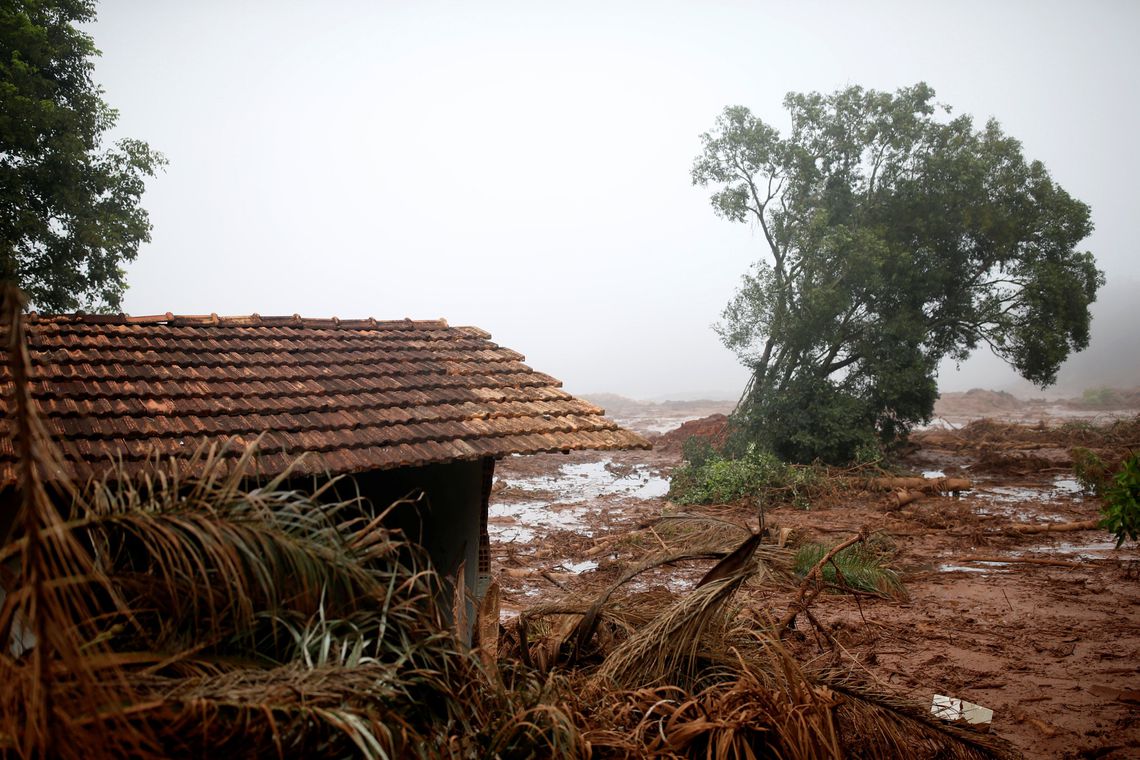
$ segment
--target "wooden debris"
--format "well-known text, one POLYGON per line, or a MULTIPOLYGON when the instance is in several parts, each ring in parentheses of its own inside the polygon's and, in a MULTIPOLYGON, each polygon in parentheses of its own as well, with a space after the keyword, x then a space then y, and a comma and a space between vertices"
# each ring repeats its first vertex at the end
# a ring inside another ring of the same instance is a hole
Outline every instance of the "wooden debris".
POLYGON ((611 548, 619 539, 624 537, 624 535, 615 535, 598 540, 594 546, 583 552, 583 556, 587 558, 592 558, 608 552, 611 548))
POLYGON ((899 510, 904 506, 917 500, 923 496, 923 492, 916 490, 900 490, 891 494, 887 498, 886 509, 893 511, 899 510))
POLYGON ((1030 716, 1024 710, 1017 709, 1012 713, 1015 718, 1031 725, 1047 738, 1052 738, 1058 733, 1058 729, 1054 726, 1040 719, 1030 716))
POLYGON ((566 591, 566 586, 561 581, 556 578, 548 571, 542 571, 539 575, 561 590, 566 591))
POLYGON ((797 598, 793 603, 777 629, 778 636, 782 637, 791 626, 800 612, 806 610, 826 585, 823 581, 822 567, 833 560, 835 556, 848 547, 866 540, 866 530, 860 530, 858 534, 836 545, 816 563, 805 577, 800 586, 797 598))
POLYGON ((1086 687, 1089 692, 1099 697, 1128 704, 1140 705, 1140 690, 1132 689, 1119 689, 1112 687, 1096 684, 1086 687))
POLYGON ((452 620, 460 637, 466 639, 467 625, 466 571, 466 560, 460 563, 456 574, 452 602, 452 620))
POLYGON ((1010 526, 1010 530, 1018 534, 1030 534, 1072 532, 1098 529, 1100 520, 1091 520, 1062 523, 1052 523, 1010 526))
POLYGON ((944 477, 936 478, 908 477, 875 477, 877 478, 856 479, 865 489, 881 491, 916 490, 923 493, 945 493, 972 490, 973 484, 969 479, 944 477))

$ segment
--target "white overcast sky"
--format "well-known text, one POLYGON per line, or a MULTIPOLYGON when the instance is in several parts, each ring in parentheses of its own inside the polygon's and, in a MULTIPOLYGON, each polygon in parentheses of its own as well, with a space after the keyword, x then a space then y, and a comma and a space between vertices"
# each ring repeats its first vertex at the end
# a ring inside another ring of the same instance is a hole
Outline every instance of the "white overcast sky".
MULTIPOLYGON (((747 376, 710 328, 761 245, 754 229, 715 218, 703 190, 690 186, 689 167, 716 115, 725 105, 744 104, 778 127, 785 124, 781 101, 786 91, 830 91, 852 84, 888 90, 926 80, 956 112, 996 118, 1070 193, 1091 205, 1097 232, 1087 242, 1111 282, 1097 307, 1092 349, 1062 372, 1062 383, 1140 385, 1135 339, 1140 268, 1134 256, 1139 142, 1140 2, 1116 2, 671 2, 345 2, 105 0, 90 30, 102 52, 95 75, 121 116, 115 135, 145 139, 171 161, 143 198, 154 225, 153 238, 130 268, 126 311, 437 319, 482 327, 575 392, 608 391, 644 398, 739 391, 747 376)), ((985 357, 942 372, 942 388, 1013 387, 1015 376, 985 357)))

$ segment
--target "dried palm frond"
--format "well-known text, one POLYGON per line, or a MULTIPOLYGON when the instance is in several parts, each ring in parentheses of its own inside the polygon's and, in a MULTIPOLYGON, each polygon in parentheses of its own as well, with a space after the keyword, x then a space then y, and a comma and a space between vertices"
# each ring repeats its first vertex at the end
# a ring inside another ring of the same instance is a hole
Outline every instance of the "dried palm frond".
MULTIPOLYGON (((151 646, 179 646, 202 640, 241 643, 255 651, 268 643, 258 638, 271 633, 275 621, 303 625, 319 613, 341 619, 386 610, 388 627, 397 628, 408 606, 417 606, 414 621, 433 610, 427 581, 394 566, 382 570, 356 561, 343 541, 329 540, 330 533, 298 533, 268 519, 256 520, 220 509, 212 515, 195 512, 112 514, 88 518, 81 527, 99 551, 102 569, 121 586, 139 615, 149 615, 156 623, 149 631, 158 635, 151 646)), ((319 514, 327 508, 310 503, 313 512, 319 514)), ((395 547, 389 548, 391 558, 397 558, 395 547)))
POLYGON ((12 384, 2 392, 11 398, 11 418, 5 421, 18 456, 18 509, 0 545, 6 556, 0 581, 5 592, 0 607, 0 727, 0 754, 27 757, 82 757, 112 734, 127 753, 153 746, 147 732, 131 723, 121 706, 132 702, 132 690, 118 671, 100 668, 97 661, 111 650, 92 600, 99 595, 122 610, 115 592, 95 570, 91 556, 66 527, 52 497, 67 499, 76 491, 36 411, 29 384, 32 370, 24 333, 22 296, 13 285, 5 285, 0 292, 0 327, 5 332, 7 361, 4 376, 12 384), (18 552, 9 551, 14 544, 21 546, 18 552))
POLYGON ((617 597, 617 592, 632 580, 653 569, 686 561, 717 558, 721 562, 706 574, 706 578, 734 556, 741 566, 728 569, 729 575, 741 570, 747 577, 785 577, 791 569, 793 554, 790 549, 760 543, 760 537, 749 533, 746 527, 713 517, 686 514, 663 519, 659 525, 666 526, 658 537, 662 548, 649 553, 622 571, 618 578, 588 605, 573 596, 560 599, 529 609, 520 616, 517 623, 519 655, 535 663, 539 660, 549 666, 559 661, 561 652, 576 663, 590 648, 590 642, 596 636, 599 640, 594 651, 608 652, 618 640, 633 633, 668 610, 677 598, 672 594, 648 593, 641 592, 617 597), (552 624, 542 629, 537 639, 530 627, 533 620, 550 619, 552 624), (531 653, 531 642, 542 640, 531 653))
POLYGON ((751 535, 738 547, 722 559, 697 582, 696 588, 724 579, 735 577, 739 574, 748 572, 752 570, 753 559, 763 537, 762 534, 756 533, 751 535))
POLYGON ((631 687, 649 686, 661 683, 680 684, 690 683, 699 674, 701 649, 714 647, 726 624, 725 605, 751 574, 750 568, 732 576, 713 581, 685 595, 661 615, 627 639, 607 657, 598 672, 600 678, 620 686, 631 687))
POLYGON ((594 747, 629 757, 785 757, 790 758, 845 757, 979 760, 983 758, 1011 759, 1018 755, 999 737, 980 734, 932 718, 924 707, 864 682, 854 672, 837 669, 805 670, 784 647, 772 627, 756 627, 743 619, 700 655, 704 668, 703 676, 686 686, 652 685, 613 693, 607 698, 585 689, 586 698, 603 704, 592 713, 593 724, 584 736, 594 747))
MULTIPOLYGON (((715 683, 692 695, 674 686, 641 689, 627 692, 618 710, 626 715, 632 742, 617 743, 617 749, 636 748, 647 757, 698 757, 754 759, 760 757, 779 757, 791 760, 844 757, 831 718, 832 699, 826 688, 801 689, 795 702, 788 693, 768 687, 750 671, 744 669, 735 680, 715 683)), ((613 733, 589 732, 586 736, 595 746, 608 746, 612 740, 613 733)))
POLYGON ((904 757, 916 760, 1012 760, 1021 756, 1009 743, 997 736, 985 734, 931 717, 928 705, 918 705, 867 681, 855 677, 853 673, 833 670, 814 674, 814 678, 826 683, 840 697, 835 712, 836 727, 845 747, 858 747, 858 757, 889 759, 904 757))
POLYGON ((604 610, 612 595, 623 586, 649 570, 687 560, 704 559, 722 559, 748 546, 747 561, 742 569, 750 576, 784 576, 792 566, 792 552, 782 547, 760 543, 759 537, 753 536, 747 527, 715 517, 687 514, 666 516, 660 520, 662 549, 649 553, 637 562, 624 569, 620 575, 595 601, 585 616, 582 631, 589 633, 589 621, 604 610))

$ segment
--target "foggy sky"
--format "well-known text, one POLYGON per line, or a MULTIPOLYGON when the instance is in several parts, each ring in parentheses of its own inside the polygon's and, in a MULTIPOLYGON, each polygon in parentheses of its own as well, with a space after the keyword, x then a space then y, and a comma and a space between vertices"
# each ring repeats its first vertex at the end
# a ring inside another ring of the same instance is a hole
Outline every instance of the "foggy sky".
MULTIPOLYGON (((95 74, 121 119, 113 135, 143 138, 171 161, 143 198, 154 224, 153 239, 129 268, 125 308, 130 313, 300 314, 315 317, 438 318, 479 326, 578 393, 605 390, 643 398, 707 392, 735 396, 747 377, 710 328, 762 246, 755 229, 715 218, 704 190, 691 187, 688 171, 704 133, 724 106, 740 103, 779 128, 786 122, 781 103, 786 91, 830 91, 853 84, 885 91, 926 80, 955 112, 997 118, 1069 193, 1091 205, 1096 231, 1086 243, 1108 275, 1089 353, 1062 371, 1061 384, 1140 384, 1140 362, 1132 345, 1140 271, 1132 250, 1140 159, 1136 145, 1139 5, 1132 2, 865 2, 733 3, 593 2, 185 2, 107 0, 90 30, 103 53, 95 74)), ((1013 387, 1017 377, 987 356, 941 372, 942 388, 1013 387)))

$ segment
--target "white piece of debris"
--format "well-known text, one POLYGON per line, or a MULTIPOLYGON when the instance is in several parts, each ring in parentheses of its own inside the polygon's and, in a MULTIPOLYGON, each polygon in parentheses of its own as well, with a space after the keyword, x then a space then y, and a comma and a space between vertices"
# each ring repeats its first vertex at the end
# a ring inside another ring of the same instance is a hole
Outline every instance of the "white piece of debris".
POLYGON ((964 720, 971 724, 989 724, 993 717, 993 710, 985 707, 956 698, 935 694, 932 702, 931 713, 936 717, 949 721, 955 721, 964 720))

